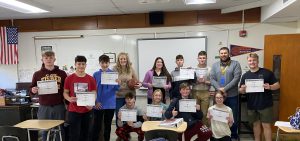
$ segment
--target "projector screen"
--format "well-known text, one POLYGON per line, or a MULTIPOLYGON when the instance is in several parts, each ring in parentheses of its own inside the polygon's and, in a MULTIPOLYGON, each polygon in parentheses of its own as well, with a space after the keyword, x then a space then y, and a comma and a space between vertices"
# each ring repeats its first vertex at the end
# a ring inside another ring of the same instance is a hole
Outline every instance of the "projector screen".
POLYGON ((139 39, 137 40, 138 50, 138 69, 139 81, 143 81, 146 72, 152 68, 156 57, 162 57, 169 72, 170 73, 175 69, 176 65, 175 60, 176 62, 176 56, 179 54, 183 55, 184 59, 184 67, 194 67, 198 64, 197 60, 197 56, 200 51, 206 51, 206 40, 207 40, 206 36, 202 37, 197 37, 175 38, 167 38, 145 39, 139 39))

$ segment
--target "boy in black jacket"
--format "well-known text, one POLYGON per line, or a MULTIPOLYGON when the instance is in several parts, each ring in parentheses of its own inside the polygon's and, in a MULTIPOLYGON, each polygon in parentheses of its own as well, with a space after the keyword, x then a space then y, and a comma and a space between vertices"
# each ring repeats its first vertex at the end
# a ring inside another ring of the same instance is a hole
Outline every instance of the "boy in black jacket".
MULTIPOLYGON (((186 83, 181 83, 179 89, 180 87, 180 92, 181 96, 178 98, 173 99, 173 100, 168 108, 165 113, 165 117, 168 119, 175 118, 183 118, 186 123, 187 121, 187 124, 188 126, 186 131, 184 132, 185 138, 186 141, 190 141, 191 137, 192 138, 196 133, 198 137, 196 140, 197 141, 206 141, 211 137, 212 133, 206 126, 202 124, 201 119, 203 118, 203 114, 201 110, 200 109, 200 105, 197 104, 196 107, 196 111, 195 113, 189 112, 179 112, 179 100, 184 99, 191 99, 190 95, 189 97, 190 91, 190 86, 186 83)), ((178 136, 180 141, 182 140, 182 136, 181 134, 178 136)))

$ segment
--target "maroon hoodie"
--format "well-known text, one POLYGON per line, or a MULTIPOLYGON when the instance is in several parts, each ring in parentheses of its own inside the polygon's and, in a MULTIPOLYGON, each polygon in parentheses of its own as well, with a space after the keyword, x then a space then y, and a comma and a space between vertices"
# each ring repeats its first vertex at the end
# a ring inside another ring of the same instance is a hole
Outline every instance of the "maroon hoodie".
POLYGON ((54 80, 58 81, 57 82, 58 88, 58 92, 57 94, 53 94, 39 95, 39 101, 40 105, 45 105, 50 106, 54 105, 63 104, 63 94, 64 88, 63 90, 65 78, 67 77, 66 71, 60 70, 58 66, 55 66, 53 70, 47 70, 43 64, 41 69, 33 74, 32 82, 30 88, 38 86, 37 85, 37 81, 54 80))

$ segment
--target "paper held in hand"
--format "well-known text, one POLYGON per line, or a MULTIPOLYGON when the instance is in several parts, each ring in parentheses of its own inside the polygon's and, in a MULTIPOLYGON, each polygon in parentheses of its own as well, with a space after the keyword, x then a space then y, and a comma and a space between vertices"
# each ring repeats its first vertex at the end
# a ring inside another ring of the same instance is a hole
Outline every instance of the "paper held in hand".
POLYGON ((137 110, 124 109, 120 109, 121 115, 121 121, 137 121, 137 110))
POLYGON ((115 81, 118 79, 118 73, 116 72, 102 72, 101 75, 101 84, 113 85, 117 85, 119 84, 115 81))
POLYGON ((264 80, 265 79, 245 79, 246 91, 246 93, 259 92, 264 92, 264 86, 263 88, 264 80))
POLYGON ((206 68, 196 68, 195 71, 197 78, 204 78, 206 75, 208 71, 208 69, 206 68))
POLYGON ((77 104, 77 106, 95 106, 95 100, 96 96, 95 92, 76 92, 77 104))
POLYGON ((196 112, 196 99, 183 99, 179 100, 179 111, 182 112, 196 112))
POLYGON ((58 88, 57 81, 53 80, 48 80, 44 81, 37 81, 38 93, 39 95, 52 94, 57 94, 58 92, 58 88))
POLYGON ((173 119, 169 119, 162 121, 160 121, 162 122, 158 125, 162 127, 173 128, 178 128, 183 122, 184 121, 183 118, 177 118, 173 119))
POLYGON ((165 88, 164 87, 167 83, 167 77, 165 76, 153 76, 152 83, 153 87, 161 88, 165 88))
POLYGON ((146 113, 147 117, 153 117, 162 118, 162 112, 163 108, 159 105, 154 105, 151 104, 147 105, 147 115, 146 113))
POLYGON ((195 69, 191 68, 180 68, 180 80, 183 80, 194 79, 194 75, 195 69))
POLYGON ((216 121, 225 122, 223 123, 228 123, 228 119, 227 118, 229 117, 229 113, 228 112, 213 108, 213 110, 209 113, 212 115, 212 119, 216 121))

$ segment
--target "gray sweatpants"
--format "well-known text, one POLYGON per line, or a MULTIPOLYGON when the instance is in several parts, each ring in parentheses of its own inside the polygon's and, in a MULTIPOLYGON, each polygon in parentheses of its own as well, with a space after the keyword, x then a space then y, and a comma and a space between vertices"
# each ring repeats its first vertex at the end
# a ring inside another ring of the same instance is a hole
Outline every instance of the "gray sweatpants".
MULTIPOLYGON (((37 115, 38 119, 46 119, 61 120, 65 120, 65 116, 66 110, 64 105, 62 104, 58 105, 56 105, 50 106, 40 105, 38 111, 37 115)), ((47 132, 45 131, 43 131, 42 134, 43 141, 46 141, 47 137, 47 132)), ((64 131, 62 125, 61 127, 62 133, 62 135, 64 139, 64 131)), ((59 141, 59 137, 58 134, 56 137, 56 141, 59 141)))

